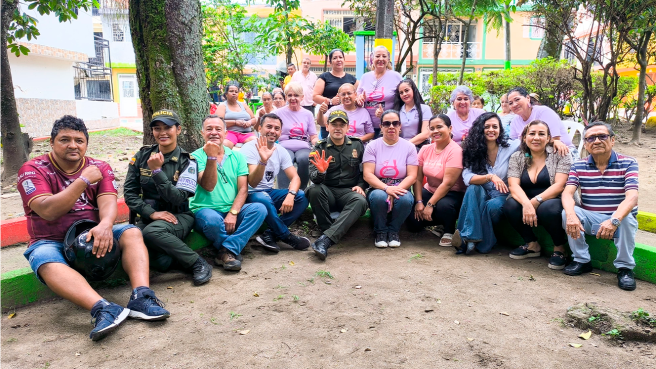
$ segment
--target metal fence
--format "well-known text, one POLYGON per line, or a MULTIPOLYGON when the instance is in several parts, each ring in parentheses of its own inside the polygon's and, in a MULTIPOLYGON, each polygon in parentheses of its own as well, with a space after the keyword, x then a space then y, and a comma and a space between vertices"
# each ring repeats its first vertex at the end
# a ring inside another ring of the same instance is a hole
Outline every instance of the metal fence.
POLYGON ((94 36, 95 52, 95 57, 89 58, 89 62, 78 62, 74 67, 75 74, 74 79, 75 98, 78 100, 113 101, 113 97, 112 92, 113 88, 112 83, 111 59, 108 41, 98 36, 94 36))

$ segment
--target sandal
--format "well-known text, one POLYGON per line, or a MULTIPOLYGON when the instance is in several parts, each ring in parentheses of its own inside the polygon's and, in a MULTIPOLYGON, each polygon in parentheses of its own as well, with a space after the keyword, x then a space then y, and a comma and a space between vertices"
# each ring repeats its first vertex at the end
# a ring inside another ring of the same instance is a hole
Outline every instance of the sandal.
POLYGON ((453 234, 449 233, 444 233, 441 239, 440 238, 439 246, 446 247, 452 247, 452 240, 453 234))

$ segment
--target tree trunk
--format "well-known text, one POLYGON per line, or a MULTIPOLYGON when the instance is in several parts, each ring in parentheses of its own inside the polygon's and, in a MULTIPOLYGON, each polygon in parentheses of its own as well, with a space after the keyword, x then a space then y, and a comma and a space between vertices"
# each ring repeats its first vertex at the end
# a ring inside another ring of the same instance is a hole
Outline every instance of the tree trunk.
POLYGON ((639 84, 636 113, 632 129, 633 133, 630 143, 639 144, 641 134, 645 100, 646 80, 646 75, 649 59, 647 55, 648 44, 652 34, 652 31, 646 31, 641 40, 641 42, 637 51, 636 59, 640 65, 639 78, 638 84, 639 84))
POLYGON ((2 0, 2 6, 1 19, 2 23, 1 28, 1 42, 0 46, 1 50, 0 60, 1 68, 1 128, 3 157, 2 170, 2 180, 5 180, 17 174, 21 166, 27 161, 28 155, 25 144, 25 139, 29 140, 29 138, 22 134, 16 105, 12 75, 8 58, 7 41, 7 35, 14 11, 18 8, 18 0, 2 0))
MULTIPOLYGON (((510 23, 506 20, 504 20, 505 43, 505 62, 504 69, 508 70, 511 69, 511 36, 510 23)), ((509 12, 509 5, 508 2, 504 5, 506 12, 509 12)))
POLYGON ((467 23, 466 21, 466 28, 464 34, 464 38, 462 44, 462 62, 460 72, 459 80, 458 84, 461 85, 463 84, 464 76, 464 72, 466 64, 468 40, 469 34, 469 29, 473 20, 476 8, 476 0, 473 0, 471 7, 471 12, 469 18, 467 23))
POLYGON ((328 54, 324 55, 325 57, 323 70, 324 74, 327 70, 327 66, 328 60, 329 55, 328 54))
MULTIPOLYGON (((439 61, 439 55, 441 52, 441 46, 444 39, 444 33, 442 25, 442 21, 441 18, 437 18, 437 29, 435 33, 434 47, 433 54, 434 58, 433 63, 433 75, 432 86, 437 86, 437 73, 439 73, 439 67, 438 69, 439 61)), ((444 22, 448 22, 445 19, 444 22)))
POLYGON ((201 22, 201 8, 198 0, 130 0, 129 8, 130 26, 136 60, 137 74, 143 113, 144 144, 153 144, 154 140, 149 125, 153 112, 162 109, 170 109, 176 111, 181 118, 182 134, 178 136, 178 144, 187 151, 192 151, 203 145, 201 132, 203 118, 208 112, 208 102, 201 44, 202 31, 201 22))
POLYGON ((545 20, 545 35, 541 41, 537 55, 537 58, 540 59, 550 57, 559 61, 562 50, 563 45, 564 35, 557 24, 555 25, 550 20, 545 20))

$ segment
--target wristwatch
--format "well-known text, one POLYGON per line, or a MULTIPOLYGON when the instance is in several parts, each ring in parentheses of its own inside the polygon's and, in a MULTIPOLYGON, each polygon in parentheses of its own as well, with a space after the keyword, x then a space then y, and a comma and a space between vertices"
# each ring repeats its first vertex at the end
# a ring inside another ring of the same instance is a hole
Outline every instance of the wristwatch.
POLYGON ((230 214, 235 215, 235 216, 239 214, 239 211, 234 209, 231 209, 229 212, 230 214))
POLYGON ((540 205, 543 201, 542 197, 540 195, 536 195, 538 196, 535 196, 536 202, 537 200, 540 205))
POLYGON ((427 202, 425 206, 428 207, 432 207, 435 205, 429 202, 427 202))
POLYGON ((295 196, 297 195, 297 191, 289 190, 288 189, 288 194, 293 194, 291 195, 295 196))
POLYGON ((610 219, 613 226, 618 227, 620 226, 621 222, 618 218, 611 217, 613 218, 610 219))

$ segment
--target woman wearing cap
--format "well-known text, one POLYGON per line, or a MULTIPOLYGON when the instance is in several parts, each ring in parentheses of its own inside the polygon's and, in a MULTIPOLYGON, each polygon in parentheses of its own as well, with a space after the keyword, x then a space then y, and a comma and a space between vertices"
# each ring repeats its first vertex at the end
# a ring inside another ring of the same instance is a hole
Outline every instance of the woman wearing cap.
MULTIPOLYGON (((320 105, 325 103, 329 109, 334 106, 340 104, 340 100, 338 96, 339 89, 343 84, 348 83, 353 84, 357 90, 358 84, 356 77, 344 71, 345 55, 343 51, 339 49, 335 49, 330 52, 329 59, 331 66, 331 70, 320 75, 317 80, 314 86, 313 99, 316 104, 320 105)), ((328 136, 325 126, 320 124, 321 133, 321 137, 324 138, 328 136)))
POLYGON ((329 109, 326 102, 322 103, 319 109, 319 113, 317 116, 317 123, 324 128, 330 113, 337 110, 344 111, 348 117, 349 130, 346 135, 360 138, 363 142, 367 142, 372 139, 374 135, 374 131, 370 116, 366 109, 356 106, 356 93, 355 86, 349 83, 345 83, 339 89, 339 97, 342 103, 329 109))
POLYGON ((431 132, 429 129, 429 120, 432 115, 430 107, 424 103, 423 99, 414 81, 408 78, 400 82, 394 94, 395 97, 393 110, 399 110, 402 125, 401 128, 401 137, 409 141, 416 146, 418 151, 424 145, 429 143, 429 136, 431 132))
POLYGON ((474 98, 471 89, 463 84, 455 88, 451 94, 450 99, 453 109, 446 114, 451 118, 453 139, 456 143, 460 144, 467 134, 476 118, 485 112, 484 110, 471 107, 471 103, 474 98))
POLYGON ((249 142, 255 139, 255 135, 252 131, 252 126, 256 124, 256 119, 247 104, 238 101, 238 96, 239 88, 234 84, 229 84, 225 93, 226 101, 220 104, 216 112, 218 116, 224 119, 227 127, 226 137, 223 144, 232 149, 236 144, 249 142))
POLYGON ((196 161, 183 149, 177 145, 177 138, 181 131, 178 115, 166 109, 154 113, 150 125, 156 144, 143 147, 137 152, 129 165, 124 187, 124 197, 127 205, 132 213, 137 215, 136 224, 142 230, 144 241, 149 251, 151 268, 163 272, 175 267, 192 272, 194 284, 199 285, 208 282, 212 275, 212 267, 183 241, 194 226, 194 216, 189 207, 188 199, 195 194, 198 174, 196 161))
MULTIPOLYGON (((297 164, 298 173, 301 180, 301 185, 300 189, 304 190, 307 186, 309 179, 309 157, 310 149, 314 146, 318 139, 313 115, 307 110, 302 108, 301 103, 303 96, 303 87, 297 82, 290 82, 285 88, 288 105, 276 110, 276 113, 282 121, 282 133, 279 139, 279 144, 284 147, 288 151, 293 162, 297 164)), ((285 173, 281 172, 278 176, 278 188, 287 188, 290 182, 285 173)))
POLYGON ((418 178, 426 177, 426 182, 422 187, 422 181, 415 181, 414 188, 415 205, 414 212, 407 219, 408 230, 412 232, 418 232, 427 226, 434 225, 443 225, 444 233, 439 242, 439 246, 451 246, 451 242, 463 197, 466 188, 461 177, 463 168, 462 161, 462 148, 451 139, 451 123, 449 117, 443 114, 439 114, 430 118, 429 128, 431 135, 431 144, 422 147, 418 155, 418 178))
POLYGON ((578 153, 570 138, 565 126, 556 112, 546 106, 532 104, 530 98, 528 91, 522 87, 515 87, 509 91, 508 96, 509 107, 515 115, 511 123, 510 138, 515 139, 520 138, 524 127, 536 120, 541 120, 547 124, 551 133, 553 142, 553 147, 559 155, 569 154, 573 150, 573 157, 578 157, 578 153))
POLYGON ((367 145, 363 158, 363 178, 371 186, 367 197, 374 222, 375 240, 375 246, 380 248, 401 246, 399 231, 402 224, 411 213, 414 199, 410 189, 417 179, 418 162, 416 148, 409 142, 400 138, 401 124, 398 112, 390 109, 381 114, 381 137, 372 141, 367 145))
POLYGON ((463 180, 467 187, 460 211, 457 230, 453 236, 452 243, 458 254, 465 253, 469 255, 475 250, 481 253, 489 253, 496 241, 492 226, 501 219, 502 211, 508 193, 507 176, 510 157, 517 149, 519 145, 518 140, 509 140, 496 113, 486 112, 476 119, 462 145, 463 149, 463 180))
POLYGON ((395 98, 395 92, 399 83, 404 79, 398 72, 392 70, 390 58, 390 53, 385 46, 379 46, 374 48, 370 63, 373 67, 372 71, 363 74, 361 78, 361 82, 357 91, 359 95, 358 104, 364 106, 371 116, 376 138, 380 132, 380 118, 383 112, 387 109, 393 109, 395 98))

